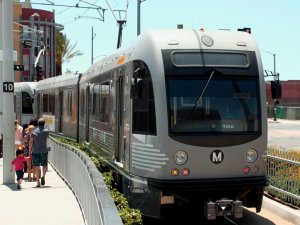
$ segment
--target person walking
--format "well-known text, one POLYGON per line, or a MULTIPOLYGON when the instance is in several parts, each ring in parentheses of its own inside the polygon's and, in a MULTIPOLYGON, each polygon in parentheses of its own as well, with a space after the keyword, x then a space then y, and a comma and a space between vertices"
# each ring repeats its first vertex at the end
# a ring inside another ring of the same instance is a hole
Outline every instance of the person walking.
POLYGON ((19 121, 17 120, 14 121, 15 126, 14 133, 15 146, 15 150, 16 150, 22 145, 23 141, 23 127, 19 125, 19 121))
POLYGON ((26 129, 26 133, 24 137, 24 144, 25 148, 24 152, 24 156, 26 160, 27 168, 28 177, 28 181, 32 181, 33 180, 32 175, 32 157, 30 153, 30 150, 32 146, 30 146, 30 134, 35 128, 35 126, 30 124, 26 129))
POLYGON ((28 177, 28 181, 31 181, 36 180, 35 177, 34 172, 34 168, 32 164, 32 159, 31 150, 32 146, 30 144, 30 133, 37 127, 38 121, 38 120, 34 118, 35 119, 30 119, 28 126, 25 130, 24 143, 25 148, 24 152, 24 156, 26 160, 28 177))
POLYGON ((30 146, 32 146, 31 150, 32 156, 32 163, 34 167, 34 171, 37 183, 37 187, 40 187, 41 185, 45 185, 45 178, 48 167, 48 156, 47 139, 49 135, 49 131, 48 129, 44 127, 46 121, 42 118, 41 117, 38 121, 37 127, 31 132, 30 137, 30 146), (41 168, 40 168, 42 165, 42 173, 41 182, 40 180, 41 168))
POLYGON ((16 157, 11 163, 11 171, 13 171, 13 167, 15 167, 15 170, 17 178, 17 188, 20 189, 21 189, 21 186, 24 174, 24 165, 25 159, 23 153, 23 151, 19 149, 17 149, 16 152, 16 157))

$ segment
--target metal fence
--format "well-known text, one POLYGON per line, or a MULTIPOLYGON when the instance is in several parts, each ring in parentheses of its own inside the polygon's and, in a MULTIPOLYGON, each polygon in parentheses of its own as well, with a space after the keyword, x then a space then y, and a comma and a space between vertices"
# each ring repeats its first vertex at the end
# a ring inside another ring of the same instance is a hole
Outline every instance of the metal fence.
POLYGON ((75 195, 83 213, 86 225, 123 225, 121 218, 108 189, 101 175, 90 158, 81 151, 69 145, 56 141, 54 138, 50 137, 47 144, 50 149, 48 156, 49 161, 62 178, 69 186, 75 195))
POLYGON ((272 195, 288 203, 298 206, 300 206, 300 150, 290 150, 280 149, 268 148, 267 157, 267 171, 269 179, 269 185, 267 188, 267 192, 272 195))
MULTIPOLYGON (((292 120, 300 120, 300 107, 295 107, 281 106, 277 106, 276 109, 276 118, 292 120)), ((274 110, 273 106, 268 105, 270 106, 267 107, 268 111, 268 116, 269 118, 274 117, 274 110)))

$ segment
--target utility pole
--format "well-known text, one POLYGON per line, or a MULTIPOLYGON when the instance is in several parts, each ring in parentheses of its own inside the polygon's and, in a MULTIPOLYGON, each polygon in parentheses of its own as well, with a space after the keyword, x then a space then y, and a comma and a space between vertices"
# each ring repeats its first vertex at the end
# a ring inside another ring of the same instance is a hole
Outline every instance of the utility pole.
POLYGON ((93 64, 93 58, 94 60, 93 53, 93 40, 95 39, 96 35, 97 34, 93 32, 93 26, 92 26, 91 41, 91 64, 93 64))
POLYGON ((14 104, 13 106, 14 98, 14 81, 13 58, 13 4, 11 0, 2 0, 2 31, 0 35, 2 35, 2 45, 3 49, 2 60, 2 70, 3 99, 2 108, 5 104, 5 111, 3 111, 3 130, 6 130, 3 134, 3 183, 5 184, 14 183, 15 178, 15 174, 10 171, 11 162, 15 156, 14 141, 14 104))
POLYGON ((140 23, 141 17, 140 19, 141 9, 141 3, 147 0, 137 0, 137 35, 141 34, 140 33, 140 23))
MULTIPOLYGON (((275 98, 273 101, 273 107, 274 117, 274 121, 277 121, 277 101, 275 98)), ((276 54, 273 54, 274 64, 274 81, 275 83, 277 79, 276 70, 276 54)))

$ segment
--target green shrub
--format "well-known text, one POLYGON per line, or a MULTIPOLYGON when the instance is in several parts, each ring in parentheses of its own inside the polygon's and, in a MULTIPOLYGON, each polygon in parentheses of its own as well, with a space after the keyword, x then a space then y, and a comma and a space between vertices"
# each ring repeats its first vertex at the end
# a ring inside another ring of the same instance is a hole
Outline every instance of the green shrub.
POLYGON ((106 167, 104 162, 102 161, 95 155, 89 150, 87 145, 83 143, 78 143, 72 140, 63 138, 59 137, 61 138, 56 138, 58 141, 72 146, 85 152, 86 155, 88 155, 95 165, 100 173, 102 174, 103 179, 110 192, 111 195, 118 210, 121 218, 124 224, 125 225, 142 225, 143 223, 141 211, 137 209, 133 209, 129 207, 128 202, 124 195, 118 191, 113 186, 114 181, 112 173, 112 171, 105 172, 101 173, 101 172, 105 166, 106 167))

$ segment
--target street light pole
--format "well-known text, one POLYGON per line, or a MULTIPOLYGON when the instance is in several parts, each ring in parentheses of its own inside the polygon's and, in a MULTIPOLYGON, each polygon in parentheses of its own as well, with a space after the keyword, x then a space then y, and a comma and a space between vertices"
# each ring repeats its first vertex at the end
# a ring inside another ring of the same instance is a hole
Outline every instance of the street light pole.
MULTIPOLYGON (((262 50, 260 51, 266 52, 272 55, 273 57, 273 67, 274 65, 273 72, 273 79, 275 83, 277 78, 276 69, 276 54, 273 53, 266 50, 262 50)), ((277 121, 277 107, 276 109, 277 103, 276 105, 277 100, 275 98, 273 101, 273 111, 274 121, 277 121)))
MULTIPOLYGON (((277 110, 276 105, 277 107, 276 100, 275 98, 273 101, 273 107, 274 117, 274 121, 277 121, 277 110)), ((276 54, 273 54, 274 62, 274 78, 273 78, 276 83, 277 74, 276 76, 276 54)))
POLYGON ((140 20, 141 7, 141 3, 147 0, 137 0, 137 35, 141 34, 140 33, 140 21, 141 19, 140 20))

